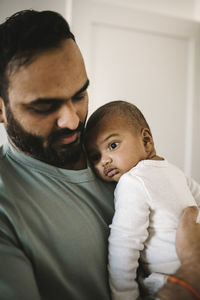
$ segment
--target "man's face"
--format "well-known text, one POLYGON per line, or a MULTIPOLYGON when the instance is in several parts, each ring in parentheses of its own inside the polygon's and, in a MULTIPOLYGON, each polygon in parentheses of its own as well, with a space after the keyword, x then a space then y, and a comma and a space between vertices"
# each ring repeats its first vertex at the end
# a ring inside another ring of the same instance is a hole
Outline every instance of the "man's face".
POLYGON ((71 39, 66 39, 59 48, 47 51, 40 54, 29 64, 15 69, 9 77, 8 100, 8 104, 3 107, 3 114, 5 126, 10 139, 15 146, 26 153, 36 158, 56 166, 65 168, 74 169, 79 168, 80 163, 82 156, 82 143, 81 139, 88 108, 88 96, 87 94, 88 80, 82 57, 76 43, 71 39))

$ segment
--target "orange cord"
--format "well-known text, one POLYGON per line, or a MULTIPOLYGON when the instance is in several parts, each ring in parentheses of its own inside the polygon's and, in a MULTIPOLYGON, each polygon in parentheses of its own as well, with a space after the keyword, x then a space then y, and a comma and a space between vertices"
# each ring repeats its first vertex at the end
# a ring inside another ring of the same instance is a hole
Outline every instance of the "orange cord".
POLYGON ((178 284, 183 286, 193 293, 193 295, 194 295, 199 299, 200 299, 200 295, 194 288, 184 281, 180 279, 175 277, 176 276, 168 276, 167 280, 175 283, 179 283, 178 284))

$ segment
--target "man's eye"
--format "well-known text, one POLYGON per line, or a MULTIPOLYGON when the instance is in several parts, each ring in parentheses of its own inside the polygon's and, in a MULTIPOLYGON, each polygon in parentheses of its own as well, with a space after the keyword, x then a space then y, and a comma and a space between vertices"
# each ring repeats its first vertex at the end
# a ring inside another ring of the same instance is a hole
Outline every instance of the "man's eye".
POLYGON ((49 103, 46 103, 42 104, 35 106, 30 107, 30 109, 36 113, 41 114, 47 114, 54 111, 58 108, 59 105, 54 103, 55 104, 49 103))
POLYGON ((120 144, 118 142, 112 142, 109 146, 110 151, 111 150, 113 150, 120 144))
POLYGON ((86 92, 84 93, 78 94, 73 97, 73 101, 75 102, 78 101, 76 102, 83 100, 85 98, 86 92))

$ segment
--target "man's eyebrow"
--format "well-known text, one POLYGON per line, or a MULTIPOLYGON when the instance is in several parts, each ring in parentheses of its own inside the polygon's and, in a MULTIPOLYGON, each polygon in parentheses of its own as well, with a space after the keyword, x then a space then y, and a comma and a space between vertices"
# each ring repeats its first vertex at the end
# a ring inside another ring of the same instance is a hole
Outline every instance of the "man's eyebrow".
MULTIPOLYGON (((46 97, 42 98, 43 97, 39 98, 38 98, 30 102, 29 105, 31 104, 32 105, 43 104, 44 102, 50 104, 56 102, 60 102, 60 103, 65 101, 65 99, 63 98, 58 98, 54 97, 50 98, 44 98, 46 97)), ((89 84, 89 79, 87 79, 87 80, 83 86, 71 97, 74 98, 83 92, 88 88, 89 84)))

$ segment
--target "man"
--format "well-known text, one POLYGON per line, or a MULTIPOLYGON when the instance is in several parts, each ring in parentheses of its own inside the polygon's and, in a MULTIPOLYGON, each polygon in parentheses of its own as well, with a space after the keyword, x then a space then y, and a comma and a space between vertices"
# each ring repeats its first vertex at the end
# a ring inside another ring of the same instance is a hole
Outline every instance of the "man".
POLYGON ((0 299, 26 300, 51 299, 61 300, 72 299, 109 299, 109 293, 106 262, 107 258, 107 247, 108 225, 111 221, 113 210, 113 187, 98 180, 87 165, 81 140, 88 107, 88 100, 87 89, 89 83, 82 57, 66 22, 60 15, 52 12, 44 12, 24 11, 15 15, 0 27, 0 91, 2 110, 1 117, 9 137, 9 145, 2 147, 0 165, 1 172, 0 187, 0 299))
POLYGON ((0 26, 0 87, 1 119, 7 131, 9 142, 3 146, 0 152, 0 289, 0 300, 45 300, 62 300, 66 299, 75 300, 106 300, 110 298, 107 275, 107 248, 108 226, 111 222, 113 211, 113 186, 105 183, 96 178, 88 165, 82 144, 82 135, 87 114, 88 104, 87 88, 89 83, 82 56, 66 21, 57 13, 46 11, 42 12, 24 11, 16 14, 0 26))

